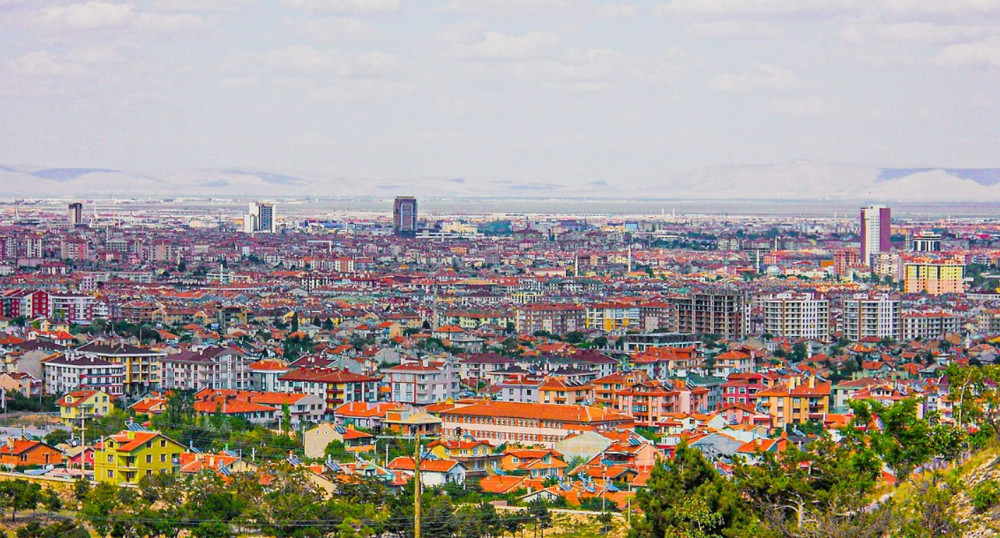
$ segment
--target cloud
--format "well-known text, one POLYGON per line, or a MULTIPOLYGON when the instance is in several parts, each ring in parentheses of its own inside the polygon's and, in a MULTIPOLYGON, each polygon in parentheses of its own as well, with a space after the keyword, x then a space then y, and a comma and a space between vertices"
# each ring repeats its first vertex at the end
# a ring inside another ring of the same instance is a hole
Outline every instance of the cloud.
POLYGON ((262 58, 263 66, 273 72, 294 73, 304 75, 332 75, 340 77, 353 77, 358 78, 378 75, 399 65, 399 60, 396 56, 380 52, 372 52, 353 54, 334 49, 321 50, 311 45, 298 45, 271 51, 264 54, 262 58))
POLYGON ((675 0, 656 6, 653 10, 654 14, 676 17, 732 17, 753 16, 780 17, 798 15, 830 15, 849 11, 858 4, 856 0, 675 0))
POLYGON ((541 51, 556 46, 560 41, 559 35, 553 33, 538 31, 534 31, 521 35, 512 35, 494 31, 489 31, 482 40, 473 43, 457 44, 445 53, 449 56, 465 58, 492 59, 520 59, 532 57, 541 51))
POLYGON ((95 2, 86 2, 62 6, 51 6, 41 10, 36 19, 36 24, 44 29, 66 31, 101 31, 130 30, 139 32, 170 33, 199 28, 204 21, 196 15, 179 13, 172 14, 138 11, 133 4, 125 3, 95 2))
POLYGON ((992 39, 969 43, 956 44, 945 47, 935 56, 934 60, 937 64, 950 67, 985 67, 1000 68, 1000 39, 992 38, 992 39))
POLYGON ((803 97, 790 99, 776 99, 772 100, 772 107, 779 113, 796 116, 813 116, 830 113, 833 107, 825 100, 816 96, 807 96, 803 97))
POLYGON ((294 31, 299 35, 310 40, 320 42, 329 42, 344 38, 370 38, 377 34, 375 28, 357 19, 345 17, 324 17, 308 19, 300 22, 294 26, 294 31))
POLYGON ((284 0, 284 4, 289 7, 305 11, 309 13, 330 13, 334 14, 347 13, 358 14, 381 13, 389 13, 398 11, 400 4, 399 0, 284 0))
POLYGON ((752 39, 771 38, 778 38, 782 32, 781 26, 762 22, 730 21, 719 21, 693 24, 686 29, 685 33, 690 35, 720 38, 752 39))
POLYGON ((790 71, 762 63, 754 63, 755 71, 750 73, 722 73, 714 75, 708 82, 708 88, 716 91, 731 92, 778 91, 786 91, 798 88, 802 84, 797 76, 790 71))
POLYGON ((903 18, 920 18, 933 17, 937 19, 953 19, 984 16, 995 18, 1000 15, 1000 0, 878 0, 875 4, 882 13, 890 17, 903 18))
POLYGON ((57 53, 45 50, 39 50, 26 53, 10 61, 7 66, 12 74, 24 77, 49 78, 79 77, 89 74, 91 68, 102 65, 123 62, 123 57, 111 47, 99 45, 85 47, 77 48, 65 53, 57 53))

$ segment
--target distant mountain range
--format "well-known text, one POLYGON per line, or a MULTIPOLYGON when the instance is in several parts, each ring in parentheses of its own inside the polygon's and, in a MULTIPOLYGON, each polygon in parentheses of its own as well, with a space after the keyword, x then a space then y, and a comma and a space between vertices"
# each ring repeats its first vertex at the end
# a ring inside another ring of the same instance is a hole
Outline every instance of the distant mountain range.
POLYGON ((1000 202, 1000 169, 910 168, 889 168, 801 161, 766 165, 729 165, 708 167, 641 181, 618 181, 613 178, 583 182, 568 180, 547 181, 470 179, 462 178, 360 179, 319 174, 240 169, 201 169, 162 174, 151 174, 100 168, 52 168, 17 165, 0 165, 0 197, 237 197, 379 197, 407 194, 430 197, 607 198, 613 199, 818 200, 876 200, 890 202, 1000 202))

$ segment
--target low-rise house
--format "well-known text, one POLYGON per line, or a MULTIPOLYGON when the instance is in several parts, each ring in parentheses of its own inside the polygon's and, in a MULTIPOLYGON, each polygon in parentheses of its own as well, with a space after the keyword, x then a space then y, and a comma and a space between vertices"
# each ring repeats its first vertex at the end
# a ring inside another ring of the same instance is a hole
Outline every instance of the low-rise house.
POLYGON ((72 425, 79 425, 81 419, 93 419, 108 415, 115 408, 109 395, 101 391, 87 390, 82 390, 67 393, 55 403, 60 408, 60 418, 66 423, 72 425))
MULTIPOLYGON (((457 461, 451 460, 423 459, 420 463, 420 482, 422 486, 427 487, 441 486, 449 483, 464 484, 466 475, 464 466, 457 461)), ((416 467, 412 458, 408 457, 398 457, 389 462, 387 468, 392 471, 400 473, 410 479, 414 476, 416 467)))
POLYGON ((57 449, 41 441, 22 439, 8 438, 6 442, 0 446, 0 465, 17 468, 22 467, 52 465, 60 465, 63 461, 63 454, 57 449))
POLYGON ((502 455, 495 452, 493 445, 484 441, 479 441, 469 438, 463 439, 440 439, 433 441, 426 446, 429 452, 439 459, 459 461, 465 467, 467 479, 480 478, 487 475, 488 471, 501 461, 502 455))
POLYGON ((305 455, 310 458, 322 458, 329 444, 336 441, 342 443, 348 452, 369 452, 375 450, 375 437, 368 433, 359 431, 350 426, 346 427, 327 423, 322 423, 311 429, 305 431, 303 438, 305 455))
POLYGON ((797 376, 793 376, 785 382, 761 391, 756 394, 758 407, 765 411, 773 418, 775 427, 783 427, 788 424, 793 423, 801 424, 807 422, 811 419, 820 419, 830 412, 831 382, 818 381, 815 376, 811 376, 804 380, 797 376))
POLYGON ((406 406, 393 402, 350 402, 341 405, 334 409, 333 416, 334 422, 339 425, 351 425, 376 431, 381 430, 383 422, 390 410, 403 410, 406 406))
POLYGON ((504 451, 500 464, 500 467, 504 472, 522 474, 535 478, 562 477, 568 465, 564 460, 562 454, 553 449, 522 449, 510 448, 504 451))

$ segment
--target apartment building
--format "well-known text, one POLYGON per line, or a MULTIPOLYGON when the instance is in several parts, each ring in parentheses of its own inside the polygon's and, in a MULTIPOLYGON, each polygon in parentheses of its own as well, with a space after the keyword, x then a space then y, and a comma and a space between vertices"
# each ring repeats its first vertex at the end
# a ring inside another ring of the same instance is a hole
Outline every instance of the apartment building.
POLYGON ((105 344, 98 342, 91 342, 75 349, 77 354, 105 360, 114 364, 122 364, 125 368, 124 391, 128 394, 143 394, 151 390, 160 388, 162 359, 166 356, 165 352, 123 344, 105 344))
POLYGON ((117 363, 91 356, 84 356, 71 353, 67 354, 57 354, 43 360, 42 364, 45 394, 64 394, 79 390, 90 390, 103 392, 116 399, 123 397, 126 376, 124 364, 117 363))
POLYGON ((850 296, 843 300, 841 318, 841 330, 845 337, 853 342, 867 337, 899 339, 903 338, 903 320, 900 300, 887 294, 870 294, 863 293, 850 296))
POLYGON ((811 376, 805 379, 797 376, 790 378, 785 382, 757 392, 756 397, 759 409, 766 411, 772 418, 774 426, 779 428, 791 423, 800 424, 805 423, 812 419, 821 419, 830 412, 831 383, 817 380, 815 376, 811 376))
POLYGON ((543 331, 555 334, 563 334, 574 331, 584 330, 586 326, 586 308, 580 305, 568 304, 538 303, 533 303, 519 306, 515 309, 516 316, 516 329, 519 334, 531 334, 539 331, 543 331))
POLYGON ((640 327, 640 309, 638 305, 618 303, 598 303, 586 306, 586 329, 591 330, 599 330, 609 333, 622 333, 628 330, 640 327))
POLYGON ((806 293, 784 292, 762 300, 761 303, 764 316, 764 332, 775 337, 779 337, 795 339, 803 338, 824 341, 828 341, 830 337, 830 331, 829 300, 822 298, 818 298, 812 294, 806 293))
POLYGON ((963 316, 951 312, 935 311, 930 312, 912 311, 904 311, 902 315, 903 321, 903 339, 910 341, 918 338, 927 339, 942 339, 949 334, 960 334, 963 330, 963 316))
POLYGON ((292 370, 281 375, 278 379, 277 387, 280 392, 302 393, 314 395, 322 399, 326 405, 325 413, 332 414, 337 407, 345 403, 356 402, 377 402, 379 378, 366 376, 339 369, 316 367, 306 367, 292 370))
POLYGON ((965 292, 965 284, 964 280, 965 264, 957 262, 934 261, 936 262, 918 262, 906 263, 904 267, 904 293, 925 293, 930 295, 961 294, 965 292))
POLYGON ((715 334, 724 338, 737 340, 745 337, 749 328, 748 299, 744 293, 736 291, 712 291, 701 292, 670 298, 676 309, 676 332, 698 334, 715 334))
POLYGON ((181 390, 226 389, 242 390, 251 388, 251 364, 255 359, 233 347, 212 346, 185 351, 162 359, 162 389, 167 390, 181 390))
POLYGON ((393 402, 415 405, 427 405, 443 401, 457 396, 460 389, 458 370, 452 361, 447 360, 439 362, 422 360, 402 364, 383 370, 389 383, 393 402))

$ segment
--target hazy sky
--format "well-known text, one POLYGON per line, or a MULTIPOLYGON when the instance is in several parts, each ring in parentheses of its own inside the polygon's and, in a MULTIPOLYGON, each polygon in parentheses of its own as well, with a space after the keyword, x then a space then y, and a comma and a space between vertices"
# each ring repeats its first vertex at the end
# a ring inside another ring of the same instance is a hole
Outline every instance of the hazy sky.
POLYGON ((0 0, 0 163, 106 167, 153 171, 235 166, 308 171, 363 177, 651 178, 676 170, 726 163, 763 163, 799 159, 905 166, 987 167, 1000 165, 1000 0, 679 0, 659 2, 606 2, 575 0, 203 0, 99 1, 0 0))

